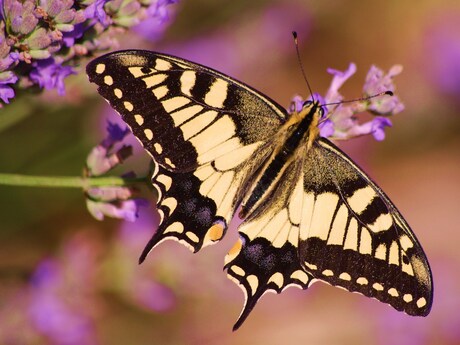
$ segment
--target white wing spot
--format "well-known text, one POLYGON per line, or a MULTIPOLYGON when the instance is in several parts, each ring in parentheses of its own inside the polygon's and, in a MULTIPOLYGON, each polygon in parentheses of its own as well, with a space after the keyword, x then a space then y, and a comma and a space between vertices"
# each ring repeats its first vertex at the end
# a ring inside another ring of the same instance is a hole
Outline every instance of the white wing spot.
POLYGON ((181 96, 175 96, 177 97, 170 98, 164 101, 162 101, 162 104, 166 112, 170 113, 177 109, 182 107, 187 104, 191 102, 188 98, 181 96))
POLYGON ((328 276, 329 277, 334 275, 333 271, 329 269, 324 270, 322 273, 324 276, 328 276))
POLYGON ((198 236, 194 233, 190 231, 186 232, 185 234, 192 242, 197 243, 199 242, 199 240, 198 236))
MULTIPOLYGON (((288 210, 289 218, 292 224, 299 225, 301 221, 302 213, 302 207, 301 207, 303 200, 304 196, 303 181, 303 175, 299 177, 294 189, 292 192, 288 206, 288 210)), ((255 150, 260 144, 251 150, 247 156, 244 156, 244 160, 248 159, 249 157, 255 150)))
POLYGON ((153 134, 152 130, 148 129, 145 129, 144 132, 145 137, 149 140, 152 140, 153 136, 153 134))
POLYGON ((403 250, 406 251, 408 249, 413 247, 413 244, 409 237, 407 235, 403 234, 404 235, 400 236, 399 241, 403 250))
POLYGON ((155 177, 155 181, 159 182, 160 183, 164 186, 165 190, 168 191, 172 184, 172 178, 166 175, 162 174, 159 175, 155 177))
POLYGON ((257 290, 259 283, 258 279, 256 275, 250 275, 246 278, 250 286, 251 290, 251 294, 254 295, 254 294, 257 290))
POLYGON ((245 275, 245 271, 240 267, 235 265, 232 265, 230 268, 235 274, 239 276, 243 276, 245 275))
POLYGON ((416 305, 420 308, 424 307, 427 303, 426 299, 422 297, 423 298, 419 298, 416 303, 416 305))
POLYGON ((155 97, 159 100, 168 94, 168 90, 167 86, 161 86, 152 90, 153 93, 155 97))
POLYGON ((300 230, 299 237, 302 241, 308 239, 309 235, 309 231, 311 223, 312 216, 314 208, 314 203, 315 195, 312 193, 304 193, 302 214, 300 224, 300 230))
POLYGON ((304 262, 304 265, 308 268, 312 270, 316 270, 318 269, 317 265, 306 262, 304 262))
POLYGON ((407 303, 411 302, 413 300, 413 296, 410 294, 406 294, 403 296, 403 300, 407 303))
POLYGON ((344 245, 344 249, 350 249, 356 251, 358 250, 358 224, 356 219, 352 218, 350 221, 347 231, 347 232, 344 245))
POLYGON ((393 297, 398 297, 399 295, 398 291, 394 288, 391 288, 388 290, 388 294, 393 297))
POLYGON ((169 214, 172 214, 176 208, 177 206, 177 201, 176 199, 172 197, 169 197, 165 199, 161 202, 161 205, 168 207, 168 208, 170 212, 169 214))
POLYGON ((340 274, 339 277, 341 279, 347 281, 351 281, 351 277, 350 274, 349 274, 345 272, 344 272, 340 274))
POLYGON ((144 124, 144 120, 143 116, 142 116, 138 114, 137 114, 133 116, 135 117, 134 118, 136 122, 139 126, 142 126, 144 124))
POLYGON ((365 227, 361 228, 361 234, 359 246, 359 252, 362 254, 371 254, 372 250, 372 239, 370 233, 365 227))
POLYGON ((371 186, 367 186, 367 187, 362 188, 355 191, 353 195, 347 199, 347 201, 349 205, 355 213, 360 214, 363 212, 376 196, 376 192, 374 190, 371 186))
POLYGON ((412 276, 414 276, 414 273, 412 265, 409 263, 410 264, 406 264, 403 260, 401 263, 401 270, 406 273, 412 276))
POLYGON ((153 146, 155 150, 158 154, 161 154, 163 152, 163 148, 162 147, 159 143, 155 143, 153 146))
POLYGON ((332 220, 333 215, 336 209, 339 198, 338 194, 328 193, 324 193, 316 196, 316 200, 314 205, 313 216, 309 230, 309 237, 316 237, 324 241, 327 240, 332 220))
POLYGON ((150 88, 162 83, 167 77, 167 75, 165 74, 156 74, 152 75, 142 79, 145 83, 147 88, 150 88))
POLYGON ((124 104, 125 109, 131 112, 134 109, 133 104, 127 101, 125 101, 124 104))
POLYGON ((136 78, 138 78, 145 75, 142 71, 142 67, 130 67, 128 69, 132 75, 136 78))
POLYGON ((206 94, 204 99, 205 103, 213 107, 222 108, 227 97, 228 87, 228 82, 222 79, 216 79, 214 83, 211 85, 209 90, 206 94))
POLYGON ((170 159, 166 157, 164 160, 166 164, 173 168, 175 168, 175 166, 170 159))
POLYGON ((115 88, 113 91, 115 96, 120 99, 121 99, 123 95, 122 91, 118 88, 115 88))
POLYGON ((96 69, 97 70, 95 70, 97 74, 102 74, 105 70, 105 66, 106 68, 105 64, 99 63, 98 65, 97 63, 96 69))
POLYGON ((160 224, 162 224, 164 219, 164 214, 163 210, 162 210, 159 208, 157 208, 157 211, 160 217, 159 225, 160 224))
POLYGON ((300 281, 304 284, 307 284, 310 278, 309 278, 308 274, 303 271, 299 270, 297 270, 292 273, 290 277, 293 279, 299 280, 300 281))
POLYGON ((373 224, 368 224, 369 229, 374 232, 386 231, 392 227, 393 223, 392 216, 389 214, 381 214, 376 220, 373 224))
POLYGON ((377 291, 383 291, 384 288, 382 284, 378 283, 375 283, 371 286, 377 291))
POLYGON ((390 247, 389 254, 389 262, 390 264, 399 265, 399 247, 396 241, 393 241, 390 247))
POLYGON ((184 226, 182 223, 178 222, 174 222, 165 229, 164 233, 170 232, 181 233, 184 231, 184 226))
POLYGON ((362 285, 366 285, 368 284, 368 280, 364 277, 359 277, 356 281, 358 284, 362 285))
POLYGON ((276 283, 274 284, 278 286, 278 288, 281 288, 283 286, 284 282, 284 277, 281 272, 277 272, 271 276, 267 283, 267 284, 271 282, 276 283))
POLYGON ((109 86, 113 85, 113 79, 110 75, 106 75, 104 78, 104 83, 109 86))
POLYGON ((375 257, 376 258, 382 260, 386 260, 386 245, 383 243, 377 247, 377 248, 374 255, 375 257))
POLYGON ((348 209, 343 203, 340 207, 336 215, 330 232, 327 243, 329 245, 342 245, 344 241, 347 221, 348 215, 348 209))
POLYGON ((191 70, 187 70, 182 73, 182 74, 180 78, 180 84, 182 93, 188 96, 192 97, 191 93, 191 89, 192 89, 196 82, 196 72, 195 72, 191 70))
POLYGON ((157 57, 156 62, 155 69, 159 71, 166 71, 172 68, 172 67, 171 63, 165 60, 158 58, 157 57))

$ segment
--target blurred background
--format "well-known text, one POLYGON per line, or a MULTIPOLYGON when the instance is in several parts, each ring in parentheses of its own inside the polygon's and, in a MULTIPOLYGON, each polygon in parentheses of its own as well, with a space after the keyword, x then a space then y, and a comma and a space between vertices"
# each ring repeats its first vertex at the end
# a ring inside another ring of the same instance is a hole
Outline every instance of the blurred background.
MULTIPOLYGON (((240 330, 232 334, 231 329, 243 305, 243 292, 222 273, 223 257, 237 238, 236 227, 232 227, 221 242, 194 255, 177 243, 164 243, 151 254, 143 265, 137 266, 138 256, 158 223, 153 202, 142 210, 138 221, 133 223, 108 219, 101 222, 92 218, 86 209, 83 193, 77 189, 0 187, 0 343, 5 344, 309 344, 460 344, 460 231, 456 217, 460 210, 460 4, 458 0, 384 1, 248 1, 184 0, 171 7, 170 18, 164 32, 150 32, 146 24, 118 37, 121 49, 143 48, 172 54, 210 66, 245 82, 287 107, 294 94, 308 95, 295 54, 291 31, 298 31, 302 61, 314 92, 325 93, 331 80, 326 68, 345 70, 350 62, 357 63, 358 71, 341 90, 346 99, 359 97, 367 71, 373 63, 387 71, 393 64, 402 64, 405 71, 395 79, 398 94, 406 107, 405 111, 393 117, 393 128, 388 129, 385 141, 377 142, 371 137, 340 143, 341 147, 372 176, 395 203, 415 232, 429 259, 433 272, 435 292, 432 313, 426 318, 410 317, 376 301, 319 283, 307 290, 289 289, 278 296, 270 294, 263 297, 240 330)), ((103 139, 106 119, 114 115, 83 73, 84 61, 80 74, 66 78, 66 97, 59 96, 53 91, 18 98, 0 111, 0 118, 7 113, 22 114, 22 120, 0 125, 0 172, 36 175, 81 175, 88 152, 103 139)), ((148 156, 136 147, 137 155, 124 165, 144 174, 148 169, 148 156)))

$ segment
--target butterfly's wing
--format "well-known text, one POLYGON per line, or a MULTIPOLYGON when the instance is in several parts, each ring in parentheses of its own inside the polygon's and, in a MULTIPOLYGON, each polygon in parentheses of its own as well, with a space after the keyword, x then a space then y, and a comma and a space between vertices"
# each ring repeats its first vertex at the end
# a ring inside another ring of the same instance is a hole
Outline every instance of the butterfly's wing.
POLYGON ((231 158, 245 160, 258 144, 265 141, 276 133, 279 127, 286 119, 286 111, 273 101, 248 86, 225 75, 204 66, 171 56, 142 50, 130 50, 116 52, 99 57, 88 64, 87 71, 91 82, 97 83, 99 92, 121 116, 156 162, 172 172, 189 172, 206 163, 216 161, 217 165, 231 158))
POLYGON ((425 316, 429 313, 432 302, 432 285, 431 272, 423 250, 401 214, 378 186, 340 150, 326 139, 321 138, 315 141, 311 149, 287 170, 282 179, 288 182, 279 185, 275 193, 279 201, 267 206, 252 219, 248 219, 240 226, 241 239, 238 245, 228 254, 226 266, 229 276, 241 286, 246 296, 245 306, 235 327, 239 327, 262 295, 269 290, 280 292, 290 284, 306 288, 318 280, 375 298, 411 315, 425 316))
POLYGON ((233 329, 239 328, 254 307, 261 296, 268 291, 280 293, 285 288, 292 285, 305 289, 311 284, 313 276, 303 269, 299 256, 299 240, 301 208, 301 204, 304 193, 303 189, 302 168, 302 158, 290 163, 274 189, 270 199, 270 203, 260 205, 258 210, 252 213, 239 227, 240 239, 229 252, 225 260, 228 277, 239 285, 245 294, 245 305, 233 329))
POLYGON ((197 251, 204 245, 217 241, 223 234, 234 212, 240 186, 257 166, 257 162, 268 154, 270 141, 287 117, 285 110, 273 101, 244 84, 211 69, 179 58, 147 51, 132 50, 112 53, 98 58, 88 64, 87 71, 90 80, 98 85, 98 91, 120 115, 155 161, 156 168, 152 182, 159 192, 158 207, 162 216, 162 221, 156 233, 144 251, 142 258, 155 245, 167 238, 178 240, 197 251))
POLYGON ((302 267, 316 278, 377 299, 411 315, 425 316, 429 313, 432 303, 432 279, 429 264, 422 248, 409 226, 397 209, 381 189, 348 157, 327 139, 316 140, 314 148, 308 155, 305 164, 303 211, 299 247, 299 251, 302 267))

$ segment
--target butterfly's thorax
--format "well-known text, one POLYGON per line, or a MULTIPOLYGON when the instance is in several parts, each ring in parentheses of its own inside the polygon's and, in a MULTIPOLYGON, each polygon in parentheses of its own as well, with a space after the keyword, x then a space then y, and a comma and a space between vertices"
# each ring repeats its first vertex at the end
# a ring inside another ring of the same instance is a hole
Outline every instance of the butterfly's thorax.
POLYGON ((274 139, 274 147, 273 151, 267 160, 266 159, 258 173, 252 180, 248 195, 243 201, 241 210, 239 216, 246 219, 259 205, 263 204, 266 199, 271 197, 272 193, 280 181, 286 169, 294 159, 301 159, 311 146, 319 134, 318 126, 319 116, 319 104, 316 102, 304 108, 299 112, 293 112, 286 123, 279 130, 274 139))

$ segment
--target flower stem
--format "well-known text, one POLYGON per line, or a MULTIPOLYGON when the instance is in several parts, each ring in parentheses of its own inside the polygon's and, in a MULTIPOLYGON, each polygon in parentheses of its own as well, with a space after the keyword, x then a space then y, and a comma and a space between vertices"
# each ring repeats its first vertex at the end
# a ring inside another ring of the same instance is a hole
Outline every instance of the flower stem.
POLYGON ((148 177, 125 178, 113 176, 105 177, 89 177, 85 178, 81 177, 65 176, 35 176, 15 174, 8 174, 0 173, 0 185, 18 186, 37 187, 51 187, 80 188, 84 189, 92 187, 113 186, 125 186, 148 181, 148 177))

